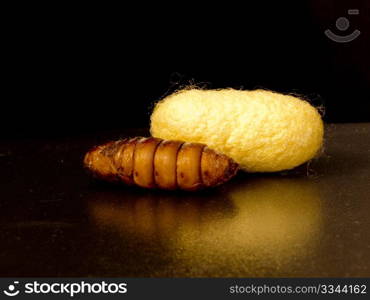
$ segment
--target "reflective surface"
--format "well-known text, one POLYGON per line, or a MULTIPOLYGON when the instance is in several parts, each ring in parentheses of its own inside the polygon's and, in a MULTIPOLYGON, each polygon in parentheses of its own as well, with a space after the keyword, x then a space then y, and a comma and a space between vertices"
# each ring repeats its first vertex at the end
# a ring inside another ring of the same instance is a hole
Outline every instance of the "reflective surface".
POLYGON ((235 179, 220 187, 199 193, 152 191, 99 183, 90 180, 81 168, 82 155, 91 145, 125 136, 146 135, 145 131, 140 130, 117 134, 112 132, 96 137, 87 136, 55 140, 28 140, 7 141, 0 146, 1 183, 0 220, 2 229, 0 233, 0 276, 166 276, 248 277, 275 276, 284 277, 297 276, 370 276, 370 124, 328 125, 325 152, 317 159, 288 173, 252 175, 240 173, 235 179))

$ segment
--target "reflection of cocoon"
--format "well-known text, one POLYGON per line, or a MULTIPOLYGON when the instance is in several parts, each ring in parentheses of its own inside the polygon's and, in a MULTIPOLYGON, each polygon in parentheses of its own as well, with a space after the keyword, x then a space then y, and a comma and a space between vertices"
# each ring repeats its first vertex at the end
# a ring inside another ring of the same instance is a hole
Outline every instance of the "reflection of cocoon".
POLYGON ((167 97, 157 104, 151 117, 151 134, 156 137, 194 142, 206 143, 209 147, 224 153, 240 164, 242 169, 252 172, 270 172, 293 168, 313 158, 321 146, 323 138, 323 123, 317 110, 307 102, 291 96, 263 90, 243 91, 230 89, 218 90, 205 90, 194 89, 190 90, 184 90, 167 97))
POLYGON ((178 247, 182 249, 181 258, 184 264, 191 266, 203 265, 216 266, 217 270, 224 269, 224 273, 220 273, 219 276, 233 276, 234 272, 248 276, 262 276, 269 275, 272 269, 277 270, 283 265, 291 265, 291 268, 283 268, 285 273, 280 276, 285 276, 294 271, 298 263, 298 269, 302 258, 307 259, 310 255, 314 255, 319 241, 319 236, 322 220, 319 194, 314 185, 305 180, 277 179, 272 178, 258 180, 238 185, 231 182, 229 187, 228 196, 232 201, 236 212, 233 217, 215 219, 203 225, 199 232, 185 231, 178 239, 178 247), (228 270, 232 270, 229 275, 228 270))
POLYGON ((239 209, 240 213, 234 220, 236 223, 242 225, 241 231, 245 231, 247 236, 251 237, 255 242, 259 241, 262 244, 284 248, 290 247, 295 243, 299 243, 314 240, 319 231, 319 227, 321 217, 320 200, 319 195, 314 185, 304 179, 294 179, 269 178, 258 180, 232 188, 230 192, 230 196, 235 206, 239 209))

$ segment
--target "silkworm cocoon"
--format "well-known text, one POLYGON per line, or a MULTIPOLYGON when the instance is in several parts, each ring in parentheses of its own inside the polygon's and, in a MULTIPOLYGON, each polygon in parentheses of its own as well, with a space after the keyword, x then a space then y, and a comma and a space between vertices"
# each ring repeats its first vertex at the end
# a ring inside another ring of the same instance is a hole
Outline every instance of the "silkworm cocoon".
POLYGON ((85 167, 96 177, 105 180, 110 181, 123 182, 129 185, 136 185, 147 188, 178 189, 193 191, 208 187, 212 187, 223 183, 227 181, 235 175, 238 169, 238 165, 230 158, 209 148, 203 144, 160 139, 151 137, 147 138, 137 138, 125 139, 107 143, 93 148, 85 154, 84 163, 85 167))
POLYGON ((296 97, 263 90, 244 91, 231 89, 213 90, 190 89, 180 91, 169 96, 157 103, 151 116, 151 134, 156 137, 167 139, 177 139, 192 142, 204 143, 234 159, 243 170, 250 172, 273 172, 293 168, 313 158, 323 144, 323 123, 320 115, 316 109, 307 102, 296 97))

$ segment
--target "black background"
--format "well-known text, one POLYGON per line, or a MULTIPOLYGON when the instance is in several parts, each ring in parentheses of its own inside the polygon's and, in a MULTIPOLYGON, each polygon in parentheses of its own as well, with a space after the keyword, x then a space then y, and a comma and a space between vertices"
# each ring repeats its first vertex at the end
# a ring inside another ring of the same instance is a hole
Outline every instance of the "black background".
POLYGON ((239 4, 229 1, 218 4, 202 5, 198 3, 183 2, 169 3, 164 5, 139 3, 135 6, 103 7, 90 5, 83 7, 32 7, 32 14, 26 7, 18 8, 9 13, 10 17, 3 30, 3 84, 1 104, 1 135, 8 137, 68 136, 89 132, 132 127, 148 127, 150 113, 154 102, 182 87, 191 84, 209 88, 231 87, 249 89, 264 88, 286 93, 295 93, 311 100, 313 104, 325 106, 325 122, 359 122, 370 121, 369 103, 370 99, 370 48, 369 1, 359 1, 303 1, 287 2, 249 1, 239 4), (323 33, 326 28, 344 36, 359 28, 361 36, 349 43, 343 44, 332 42, 323 33), (350 28, 344 32, 339 32, 335 27, 335 19, 342 16, 350 19, 350 28), (347 9, 360 9, 360 15, 350 17, 347 13, 347 9))

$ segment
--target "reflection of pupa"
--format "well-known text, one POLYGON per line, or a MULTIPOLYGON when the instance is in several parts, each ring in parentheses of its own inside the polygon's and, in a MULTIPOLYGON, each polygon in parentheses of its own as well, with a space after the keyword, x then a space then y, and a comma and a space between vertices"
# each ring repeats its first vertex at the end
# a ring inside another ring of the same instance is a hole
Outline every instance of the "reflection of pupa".
POLYGON ((219 151, 234 159, 245 170, 251 172, 272 172, 293 168, 313 158, 320 148, 323 141, 323 123, 320 115, 316 109, 307 102, 296 97, 263 90, 245 91, 229 89, 213 90, 190 89, 180 91, 165 98, 156 105, 151 118, 151 134, 156 137, 167 139, 176 139, 191 142, 205 143, 211 148, 219 151))

